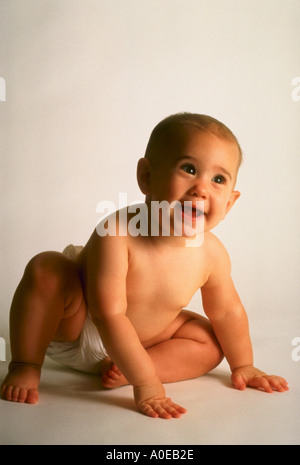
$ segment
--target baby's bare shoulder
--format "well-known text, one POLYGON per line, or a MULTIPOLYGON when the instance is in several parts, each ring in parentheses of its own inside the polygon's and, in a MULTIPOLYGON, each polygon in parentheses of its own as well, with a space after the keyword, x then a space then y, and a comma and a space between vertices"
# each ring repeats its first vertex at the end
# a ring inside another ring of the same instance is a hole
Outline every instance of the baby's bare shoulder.
POLYGON ((205 241, 204 243, 207 249, 207 252, 213 255, 216 254, 228 255, 228 253, 225 247, 221 241, 213 233, 209 232, 205 235, 205 241))
POLYGON ((102 235, 95 229, 80 254, 79 261, 81 267, 88 267, 92 264, 101 265, 103 266, 103 263, 112 262, 114 263, 127 262, 128 250, 128 243, 127 238, 119 235, 102 235))
POLYGON ((209 232, 205 238, 206 253, 210 266, 210 276, 216 273, 221 274, 226 272, 226 274, 231 272, 231 263, 229 255, 224 245, 213 233, 209 232))

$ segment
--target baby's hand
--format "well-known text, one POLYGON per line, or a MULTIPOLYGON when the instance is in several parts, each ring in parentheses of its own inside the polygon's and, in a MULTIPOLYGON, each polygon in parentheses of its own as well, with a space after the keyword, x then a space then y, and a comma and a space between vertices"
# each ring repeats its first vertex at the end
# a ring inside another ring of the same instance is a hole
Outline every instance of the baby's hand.
POLYGON ((237 389, 242 390, 246 389, 247 386, 256 388, 264 390, 269 393, 273 393, 275 391, 283 392, 289 390, 287 381, 283 378, 278 376, 272 375, 268 375, 265 373, 252 366, 247 366, 245 367, 241 367, 233 370, 231 378, 234 385, 237 389))
POLYGON ((153 384, 145 386, 134 387, 134 396, 137 407, 139 411, 147 416, 154 418, 164 418, 162 419, 180 418, 181 414, 186 413, 186 409, 176 404, 169 398, 165 397, 165 392, 163 387, 160 382, 154 382, 153 384))
POLYGON ((157 398, 149 399, 138 404, 137 405, 140 412, 144 414, 153 418, 160 418, 167 419, 176 418, 180 418, 182 413, 186 413, 186 409, 176 404, 169 398, 164 397, 162 398, 157 398))

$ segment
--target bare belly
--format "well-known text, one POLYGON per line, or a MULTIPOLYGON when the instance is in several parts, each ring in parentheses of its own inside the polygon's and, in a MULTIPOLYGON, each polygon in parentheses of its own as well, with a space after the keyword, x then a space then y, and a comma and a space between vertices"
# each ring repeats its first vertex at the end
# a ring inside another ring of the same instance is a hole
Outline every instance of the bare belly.
POLYGON ((182 325, 191 320, 197 318, 202 319, 203 317, 193 312, 186 310, 182 310, 167 328, 166 328, 160 333, 152 338, 142 341, 141 340, 143 347, 147 348, 157 344, 164 341, 171 339, 174 335, 179 329, 182 325))

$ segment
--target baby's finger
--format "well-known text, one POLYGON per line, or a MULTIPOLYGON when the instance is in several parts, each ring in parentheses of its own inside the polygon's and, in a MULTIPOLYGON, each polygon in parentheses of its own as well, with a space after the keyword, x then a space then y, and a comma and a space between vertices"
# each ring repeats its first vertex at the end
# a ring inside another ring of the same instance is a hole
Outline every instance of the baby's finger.
POLYGON ((158 418, 159 415, 154 410, 151 405, 142 403, 143 404, 138 405, 138 408, 140 412, 147 416, 154 418, 158 418))
POLYGON ((153 407, 154 411, 157 413, 160 418, 166 419, 170 419, 172 418, 172 414, 168 412, 169 409, 164 406, 158 404, 153 407))
POLYGON ((248 385, 255 388, 264 390, 268 393, 272 393, 274 392, 268 380, 264 377, 260 376, 256 376, 249 381, 248 385))
POLYGON ((283 386, 284 391, 288 391, 289 389, 288 383, 284 378, 281 383, 282 388, 283 386))
POLYGON ((173 404, 174 407, 179 413, 183 414, 187 413, 187 411, 184 407, 180 406, 177 404, 173 404))
POLYGON ((187 410, 179 405, 172 402, 171 399, 167 399, 165 403, 164 402, 163 407, 166 411, 169 414, 174 418, 180 418, 181 414, 187 413, 186 412, 187 410))
POLYGON ((147 404, 145 407, 145 413, 149 416, 154 418, 171 419, 172 417, 171 413, 169 413, 165 407, 157 403, 151 405, 147 404))
POLYGON ((285 379, 282 378, 277 376, 268 376, 267 378, 272 388, 279 392, 284 392, 289 389, 288 386, 288 384, 285 379))
POLYGON ((232 375, 232 381, 236 389, 241 390, 245 390, 246 388, 246 383, 244 381, 243 377, 239 374, 235 375, 232 375))

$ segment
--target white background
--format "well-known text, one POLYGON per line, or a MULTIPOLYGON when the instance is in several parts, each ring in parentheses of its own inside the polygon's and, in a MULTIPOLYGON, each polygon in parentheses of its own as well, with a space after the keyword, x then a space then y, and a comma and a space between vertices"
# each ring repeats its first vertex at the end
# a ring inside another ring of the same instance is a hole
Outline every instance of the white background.
MULTIPOLYGON (((245 156, 237 187, 243 194, 226 220, 215 231, 231 254, 235 283, 248 312, 254 336, 282 336, 286 340, 285 349, 290 355, 292 338, 300 335, 299 303, 300 299, 299 195, 300 149, 300 102, 292 99, 292 79, 300 75, 300 1, 295 0, 1 0, 0 76, 6 81, 6 102, 0 102, 1 122, 1 228, 0 247, 1 253, 0 336, 8 339, 8 318, 11 299, 26 264, 33 255, 44 250, 62 250, 68 243, 85 244, 97 222, 96 205, 101 200, 118 201, 119 192, 127 192, 129 202, 142 199, 135 178, 136 161, 143 155, 148 138, 154 125, 164 117, 174 112, 187 111, 210 114, 227 124, 238 137, 245 156)), ((201 308, 198 295, 191 305, 193 309, 201 308)))
MULTIPOLYGON (((291 388, 288 393, 269 395, 250 389, 242 393, 231 388, 229 370, 225 362, 212 373, 199 379, 168 385, 167 394, 189 410, 182 419, 166 422, 153 420, 137 414, 133 403, 131 386, 108 392, 100 389, 99 380, 46 363, 42 378, 40 403, 35 407, 1 401, 0 443, 12 444, 299 444, 299 362, 292 360, 292 349, 299 358, 299 348, 291 346, 292 339, 300 335, 300 246, 299 180, 300 164, 300 90, 292 86, 292 80, 300 75, 300 0, 0 0, 0 75, 6 82, 6 102, 0 101, 1 147, 0 192, 0 336, 8 340, 9 309, 13 293, 30 258, 43 250, 62 250, 68 243, 85 244, 97 222, 96 205, 101 200, 118 201, 119 192, 127 192, 129 202, 144 200, 135 181, 136 162, 143 155, 152 127, 164 117, 174 112, 189 111, 211 114, 226 123, 238 137, 245 156, 237 187, 243 194, 227 218, 215 231, 227 248, 232 259, 233 277, 250 319, 256 362, 260 368, 287 377, 291 388)), ((9 362, 0 362, 0 383, 4 378, 9 362)), ((201 309, 199 293, 190 304, 194 310, 201 309)))

